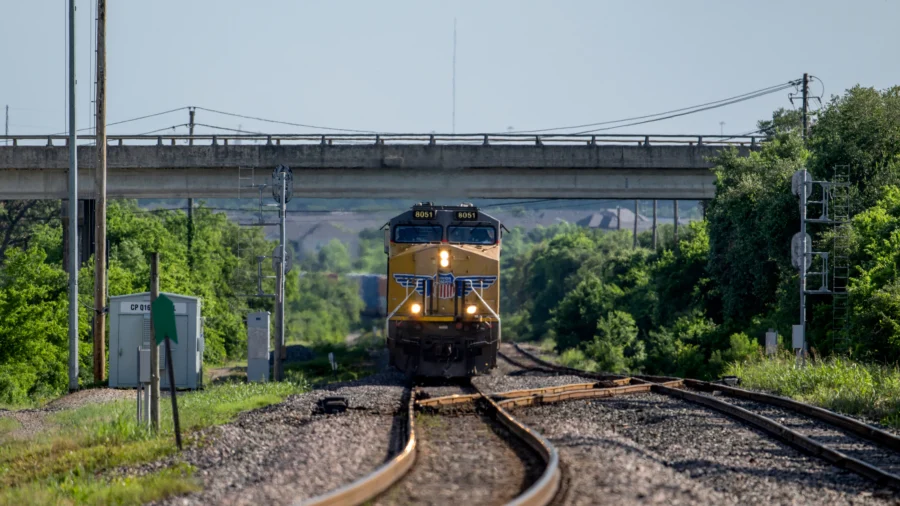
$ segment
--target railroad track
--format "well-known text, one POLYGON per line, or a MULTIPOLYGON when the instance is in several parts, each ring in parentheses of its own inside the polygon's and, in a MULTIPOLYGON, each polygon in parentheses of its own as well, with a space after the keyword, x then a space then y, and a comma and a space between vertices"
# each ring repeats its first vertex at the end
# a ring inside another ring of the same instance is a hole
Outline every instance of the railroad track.
POLYGON ((447 470, 442 467, 440 475, 436 480, 435 465, 445 466, 454 458, 484 458, 484 451, 492 451, 494 477, 499 483, 486 483, 482 480, 490 474, 491 469, 477 469, 478 462, 469 463, 475 467, 458 466, 472 478, 482 481, 478 484, 484 491, 478 502, 490 500, 495 503, 526 506, 544 506, 553 499, 560 487, 561 477, 558 452, 548 441, 512 416, 504 407, 503 401, 517 396, 538 394, 534 392, 508 393, 498 401, 473 385, 411 388, 408 403, 408 429, 403 450, 367 476, 326 494, 300 502, 306 506, 322 506, 360 504, 372 501, 376 504, 405 503, 423 499, 409 496, 411 491, 420 494, 438 494, 453 487, 441 480, 447 470), (478 411, 473 409, 463 415, 438 415, 432 419, 424 418, 425 426, 416 427, 415 409, 434 411, 447 406, 457 406, 466 403, 473 407, 480 402, 478 411), (441 440, 429 441, 435 448, 442 447, 443 453, 422 453, 422 433, 441 433, 441 440), (519 473, 511 471, 510 459, 521 458, 519 473), (528 483, 521 492, 505 498, 522 482, 528 483), (440 393, 437 397, 416 398, 428 393, 440 393), (496 466, 496 459, 505 459, 506 465, 496 466), (458 449, 460 443, 478 447, 458 449), (446 451, 448 444, 458 450, 446 451), (409 486, 404 487, 404 480, 410 480, 409 486), (433 490, 422 488, 430 486, 433 490))
MULTIPOLYGON (((654 376, 638 376, 632 380, 649 387, 652 391, 693 402, 727 415, 753 426, 786 443, 805 452, 821 458, 830 463, 870 479, 881 485, 900 490, 900 438, 880 429, 834 412, 782 397, 715 383, 686 379, 671 378, 654 376)), ((542 367, 572 374, 578 370, 552 364, 516 344, 515 349, 542 367)), ((580 374, 588 375, 592 374, 581 370, 580 374)))

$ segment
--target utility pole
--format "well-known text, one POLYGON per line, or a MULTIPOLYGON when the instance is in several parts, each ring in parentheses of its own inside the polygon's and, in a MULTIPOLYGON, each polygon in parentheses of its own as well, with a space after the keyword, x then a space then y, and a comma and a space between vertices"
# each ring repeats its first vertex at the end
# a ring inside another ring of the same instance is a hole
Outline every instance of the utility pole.
POLYGON ((657 208, 658 202, 655 198, 653 201, 652 232, 652 240, 653 250, 656 251, 658 243, 657 224, 657 208))
POLYGON ((634 202, 634 212, 633 235, 633 249, 636 249, 638 244, 638 215, 639 209, 638 202, 637 198, 634 202))
POLYGON ((69 163, 68 194, 69 216, 68 223, 69 235, 68 248, 69 274, 68 301, 68 330, 69 346, 68 367, 69 383, 68 388, 70 392, 78 390, 78 251, 77 243, 78 231, 77 223, 78 207, 78 182, 76 108, 75 21, 75 0, 69 0, 69 74, 68 78, 69 96, 69 163))
POLYGON ((97 72, 96 105, 96 139, 98 162, 95 174, 96 201, 95 210, 95 249, 94 296, 93 353, 93 374, 95 383, 103 382, 105 375, 105 330, 107 265, 106 250, 106 216, 107 148, 106 125, 106 62, 105 39, 106 17, 106 0, 97 0, 97 72))
MULTIPOLYGON (((189 197, 188 202, 188 223, 187 238, 188 258, 189 268, 192 272, 194 262, 192 246, 194 233, 194 223, 193 219, 194 199, 189 197)), ((190 106, 189 111, 189 145, 193 145, 193 139, 195 119, 195 108, 190 106)))
MULTIPOLYGON (((159 365, 159 348, 155 338, 155 330, 152 317, 151 316, 150 327, 150 371, 151 375, 150 390, 151 399, 150 402, 150 412, 151 426, 154 432, 158 432, 160 423, 160 388, 159 365)), ((150 293, 151 305, 156 300, 159 295, 159 253, 154 251, 151 255, 150 276, 150 293)))
POLYGON ((285 276, 286 246, 285 242, 286 234, 286 220, 287 174, 279 171, 278 180, 280 197, 279 201, 280 219, 279 230, 280 242, 278 247, 279 251, 279 257, 276 270, 276 323, 277 327, 276 342, 276 347, 273 358, 273 374, 275 381, 283 381, 283 366, 282 362, 285 342, 285 317, 284 313, 285 293, 285 276))
POLYGON ((621 208, 618 204, 616 208, 617 221, 616 230, 621 230, 621 208))
MULTIPOLYGON (((9 135, 9 107, 7 104, 5 107, 5 136, 8 137, 9 135)), ((9 143, 9 139, 5 139, 5 144, 8 145, 9 143)))
POLYGON ((678 200, 673 200, 673 209, 674 219, 673 221, 674 225, 673 234, 674 250, 678 250, 678 229, 679 223, 678 204, 678 200))
POLYGON ((805 146, 807 140, 808 132, 808 108, 809 86, 809 74, 804 72, 802 82, 802 137, 805 146))

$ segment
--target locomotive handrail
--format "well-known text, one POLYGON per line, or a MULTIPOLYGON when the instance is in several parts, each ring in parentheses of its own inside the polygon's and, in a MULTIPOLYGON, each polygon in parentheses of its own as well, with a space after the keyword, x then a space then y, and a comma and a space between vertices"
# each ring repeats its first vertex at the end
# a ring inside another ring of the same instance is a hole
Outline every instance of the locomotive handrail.
POLYGON ((472 290, 476 295, 482 303, 488 310, 495 319, 500 323, 500 317, 485 301, 482 297, 474 287, 471 280, 464 280, 464 282, 468 282, 469 286, 472 287, 472 290))
POLYGON ((417 292, 421 279, 417 279, 416 286, 413 290, 408 293, 404 300, 400 303, 395 308, 387 317, 385 321, 385 333, 386 339, 390 339, 389 330, 389 326, 390 320, 412 295, 412 294, 417 292))

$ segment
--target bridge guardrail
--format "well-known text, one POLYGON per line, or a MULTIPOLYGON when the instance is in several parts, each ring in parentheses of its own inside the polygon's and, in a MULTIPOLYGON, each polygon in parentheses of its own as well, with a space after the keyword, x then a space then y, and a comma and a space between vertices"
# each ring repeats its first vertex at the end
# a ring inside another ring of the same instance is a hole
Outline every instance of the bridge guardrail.
MULTIPOLYGON (((107 140, 109 146, 139 145, 184 146, 213 145, 383 145, 480 145, 563 146, 636 145, 640 146, 673 145, 757 146, 767 137, 756 135, 752 136, 656 134, 652 135, 626 134, 585 135, 541 134, 410 134, 271 134, 181 135, 108 135, 107 140)), ((24 146, 68 146, 68 135, 9 135, 0 137, 0 148, 24 146)), ((95 142, 93 135, 79 136, 79 146, 93 146, 95 142)))

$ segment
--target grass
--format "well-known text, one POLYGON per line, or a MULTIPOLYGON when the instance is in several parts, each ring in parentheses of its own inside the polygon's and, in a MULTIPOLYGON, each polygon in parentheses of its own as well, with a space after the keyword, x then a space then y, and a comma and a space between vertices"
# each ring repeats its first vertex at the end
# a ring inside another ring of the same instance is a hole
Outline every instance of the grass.
POLYGON ((806 367, 798 367, 794 356, 788 353, 773 358, 755 357, 742 363, 730 364, 725 374, 739 376, 744 387, 771 392, 849 415, 856 415, 875 420, 892 427, 900 427, 900 371, 897 367, 862 363, 838 357, 808 361, 806 367))
POLYGON ((194 491, 200 488, 197 482, 190 477, 194 470, 184 464, 176 467, 138 477, 122 476, 107 478, 85 477, 81 478, 71 477, 56 481, 36 482, 0 493, 0 506, 25 504, 46 505, 77 505, 140 504, 194 491))
POLYGON ((324 344, 312 346, 316 354, 316 358, 307 361, 285 364, 285 378, 290 381, 304 380, 315 386, 333 382, 352 381, 371 374, 375 371, 375 364, 369 353, 369 345, 365 342, 352 346, 348 346, 344 344, 324 344), (328 353, 333 353, 338 368, 334 372, 328 358, 328 353))
POLYGON ((9 433, 17 429, 21 426, 19 422, 14 419, 6 417, 2 417, 0 420, 0 437, 4 436, 9 433))
MULTIPOLYGON (((159 434, 155 434, 136 422, 133 401, 89 405, 48 415, 46 421, 49 428, 31 440, 13 440, 0 447, 0 505, 25 502, 51 504, 138 504, 193 490, 198 486, 188 469, 181 467, 139 477, 115 476, 109 472, 117 469, 157 460, 175 453, 170 401, 167 397, 161 400, 161 425, 159 434)), ((178 399, 182 430, 188 443, 198 443, 191 433, 208 426, 230 422, 240 412, 279 402, 287 396, 307 390, 307 382, 280 383, 222 384, 197 392, 179 394, 178 399)))

